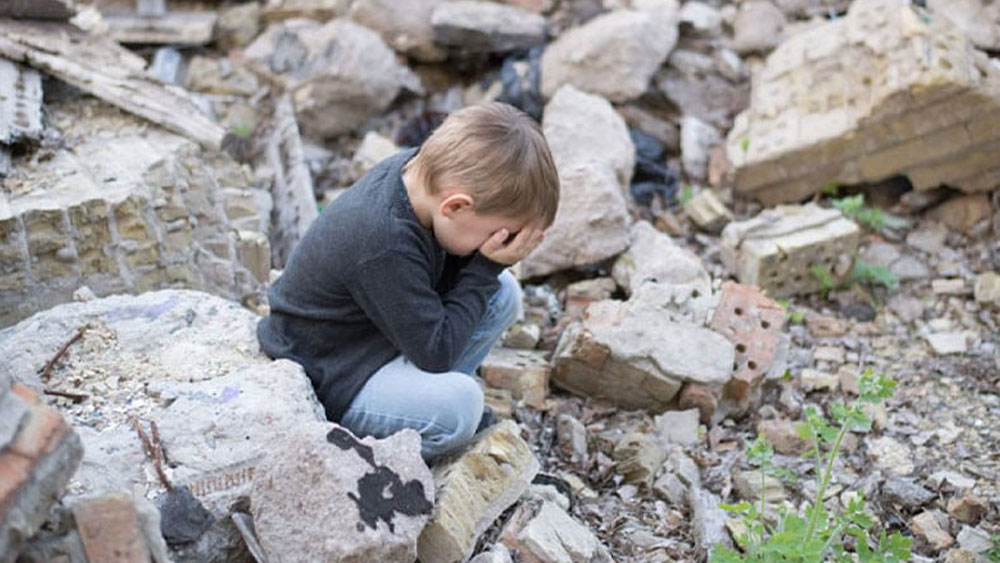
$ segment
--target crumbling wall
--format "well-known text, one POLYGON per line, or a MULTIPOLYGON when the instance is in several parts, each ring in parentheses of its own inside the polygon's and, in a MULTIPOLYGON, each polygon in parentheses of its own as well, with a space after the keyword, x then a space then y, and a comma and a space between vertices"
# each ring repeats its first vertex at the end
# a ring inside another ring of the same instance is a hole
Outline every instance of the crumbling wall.
POLYGON ((270 202, 266 192, 254 189, 251 171, 227 156, 203 149, 199 145, 91 99, 49 105, 51 123, 62 137, 16 163, 0 194, 0 326, 9 325, 36 312, 70 300, 75 289, 86 284, 95 294, 134 293, 169 287, 200 289, 238 300, 259 290, 269 271, 269 249, 266 234, 270 202))

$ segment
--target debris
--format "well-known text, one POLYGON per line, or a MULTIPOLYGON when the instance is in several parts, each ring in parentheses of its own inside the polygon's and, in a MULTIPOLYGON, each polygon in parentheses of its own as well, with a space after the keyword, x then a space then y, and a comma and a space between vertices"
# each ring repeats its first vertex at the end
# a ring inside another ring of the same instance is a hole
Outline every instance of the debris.
POLYGON ((191 91, 212 94, 238 96, 252 96, 259 90, 258 80, 253 73, 238 65, 234 65, 227 59, 216 59, 195 55, 188 63, 186 87, 191 91))
POLYGON ((561 414, 557 417, 556 430, 556 436, 558 445, 563 455, 573 463, 578 466, 582 466, 587 458, 588 448, 586 427, 578 420, 572 416, 567 414, 561 414))
POLYGON ((446 51, 435 43, 431 19, 434 10, 442 0, 409 0, 405 10, 400 10, 394 0, 355 0, 350 6, 350 18, 358 23, 376 31, 381 35, 385 42, 398 52, 422 62, 440 62, 446 58, 446 51))
POLYGON ((930 481, 934 483, 939 487, 945 483, 957 489, 970 489, 975 486, 976 481, 961 474, 950 470, 941 470, 934 473, 930 476, 930 481))
POLYGON ((495 347, 479 367, 480 374, 489 386, 510 390, 514 399, 521 400, 530 407, 537 409, 545 409, 548 392, 548 384, 551 368, 544 352, 495 347))
POLYGON ((989 509, 987 502, 967 491, 964 495, 951 498, 948 502, 947 507, 948 513, 959 521, 969 524, 977 524, 981 518, 985 516, 989 509))
MULTIPOLYGON (((0 429, 0 473, 3 477, 0 493, 0 553, 16 554, 24 541, 32 537, 46 520, 53 503, 60 498, 64 489, 79 465, 83 450, 79 436, 56 410, 46 405, 32 389, 19 383, 12 383, 6 372, 0 372, 0 404, 3 408, 4 421, 0 429)), ((11 355, 5 355, 5 361, 10 359, 11 355)))
POLYGON ((541 338, 542 330, 540 325, 532 322, 515 322, 505 333, 502 341, 504 346, 510 348, 526 350, 532 350, 536 348, 541 338))
POLYGON ((902 477, 912 474, 915 469, 912 453, 907 446, 888 436, 882 436, 869 441, 868 455, 876 467, 891 475, 902 477))
POLYGON ((605 99, 581 91, 572 86, 565 86, 556 93, 545 107, 543 130, 557 167, 561 185, 559 212, 553 225, 547 230, 545 239, 533 253, 517 265, 516 272, 521 279, 548 274, 566 268, 592 264, 620 253, 627 245, 629 220, 624 193, 630 182, 635 160, 635 150, 623 120, 605 99))
POLYGON ((75 404, 80 402, 87 399, 90 395, 49 389, 44 389, 43 394, 52 396, 56 396, 66 398, 72 400, 75 404))
POLYGON ((72 510, 75 522, 85 549, 87 561, 97 561, 148 562, 151 558, 150 550, 147 545, 131 495, 125 492, 117 492, 86 500, 74 506, 72 510))
POLYGON ((546 38, 546 21, 543 16, 514 6, 494 3, 486 3, 468 0, 456 0, 437 4, 433 11, 431 18, 434 39, 438 44, 459 49, 462 53, 500 53, 529 48, 543 43, 546 38))
POLYGON ((431 514, 434 498, 434 483, 431 473, 420 457, 420 438, 416 431, 407 429, 382 440, 371 438, 358 439, 346 429, 327 422, 318 422, 297 429, 276 452, 263 460, 255 476, 250 494, 251 506, 256 532, 269 560, 321 561, 344 560, 401 562, 414 560, 417 553, 417 538, 431 514))
POLYGON ((971 49, 968 39, 944 17, 923 18, 914 9, 895 0, 856 0, 845 16, 789 37, 768 58, 755 81, 751 107, 737 117, 727 139, 727 152, 735 168, 735 190, 750 194, 766 204, 797 201, 820 191, 825 185, 876 182, 895 175, 905 175, 917 191, 948 185, 970 192, 993 189, 997 175, 995 152, 989 148, 1000 138, 996 109, 1000 106, 1000 72, 971 49), (849 70, 833 73, 824 70, 835 67, 849 70), (804 124, 791 131, 786 123, 804 124), (863 36, 869 39, 860 43, 852 38, 863 36))
POLYGON ((527 548, 528 552, 540 561, 552 562, 571 561, 585 561, 593 563, 609 563, 613 561, 607 549, 594 535, 592 531, 572 518, 561 508, 550 502, 542 502, 536 513, 517 534, 518 541, 527 548))
POLYGON ((650 486, 655 475, 663 464, 667 454, 654 437, 648 434, 637 432, 629 432, 617 442, 611 456, 616 461, 615 471, 624 477, 626 482, 633 483, 646 487, 650 486))
POLYGON ((1000 307, 1000 274, 993 272, 986 272, 977 276, 974 285, 974 293, 975 301, 978 303, 1000 307))
POLYGON ((263 137, 261 152, 262 161, 259 166, 266 166, 273 175, 271 179, 271 193, 275 207, 273 222, 274 231, 272 248, 274 264, 281 266, 285 264, 292 250, 318 215, 313 188, 312 177, 305 162, 302 142, 295 117, 292 98, 287 93, 273 100, 273 119, 268 134, 263 137))
POLYGON ((393 141, 373 131, 369 131, 365 135, 352 160, 352 170, 356 177, 360 178, 379 162, 397 152, 399 148, 393 141))
POLYGON ((235 512, 230 516, 239 531, 245 542, 248 550, 254 559, 256 563, 268 563, 268 559, 263 549, 258 540, 251 515, 244 512, 235 512))
POLYGON ((885 483, 882 488, 881 494, 883 502, 894 504, 911 511, 916 510, 936 499, 936 495, 932 492, 919 485, 908 480, 897 478, 889 478, 885 483))
POLYGON ((733 545, 726 528, 727 513, 719 507, 719 497, 705 490, 692 486, 689 490, 688 497, 692 508, 693 518, 692 524, 698 549, 707 555, 714 546, 723 546, 731 549, 733 545))
POLYGON ((822 269, 834 283, 850 274, 860 235, 860 228, 835 209, 824 209, 812 204, 802 206, 780 206, 763 212, 750 220, 731 223, 723 230, 721 244, 721 258, 728 270, 736 274, 741 283, 759 286, 773 297, 815 292, 823 289, 824 282, 815 272, 822 269))
POLYGON ((932 547, 935 551, 939 551, 951 546, 954 542, 954 538, 942 529, 934 512, 926 511, 919 514, 912 519, 910 524, 910 528, 913 533, 932 547))
POLYGON ((815 369, 806 368, 801 371, 799 380, 806 391, 827 390, 825 391, 836 392, 840 384, 840 376, 815 369))
POLYGON ((420 560, 427 563, 440 563, 464 560, 469 557, 479 537, 501 513, 511 506, 526 490, 538 471, 539 463, 522 438, 517 424, 511 421, 502 421, 493 427, 456 460, 436 467, 434 471, 434 480, 437 490, 433 514, 430 521, 421 533, 418 542, 418 555, 420 560))
POLYGON ((715 191, 710 189, 701 189, 691 199, 683 203, 684 212, 699 228, 710 233, 719 233, 733 218, 733 214, 721 201, 715 191))
POLYGON ((219 149, 225 132, 205 115, 184 95, 165 88, 144 74, 145 61, 109 40, 86 35, 65 24, 29 24, 13 21, 0 21, 0 56, 34 67, 125 110, 192 139, 210 149, 219 149))
POLYGON ((19 19, 38 20, 68 20, 78 12, 74 0, 7 0, 0 4, 0 17, 19 19))
POLYGON ((705 180, 707 177, 709 160, 712 149, 721 139, 719 132, 711 125, 692 115, 685 115, 681 121, 680 133, 681 157, 683 168, 688 177, 697 180, 705 180))
POLYGON ((684 411, 669 411, 655 417, 654 421, 658 435, 664 444, 694 445, 700 441, 700 412, 694 408, 684 411))
POLYGON ((323 24, 309 20, 297 19, 271 25, 243 51, 249 67, 281 90, 291 95, 299 125, 305 135, 319 140, 338 136, 351 131, 369 118, 387 109, 401 90, 423 92, 419 78, 407 67, 398 62, 395 54, 375 32, 344 18, 338 18, 323 24))
POLYGON ((227 52, 244 47, 252 42, 261 30, 261 6, 259 2, 254 1, 225 7, 221 9, 215 27, 215 41, 220 49, 227 52))
POLYGON ((966 287, 965 280, 960 278, 949 278, 945 279, 938 279, 932 280, 931 284, 932 292, 939 295, 968 295, 972 293, 971 288, 966 287))
POLYGON ((768 475, 763 476, 763 489, 762 485, 761 470, 738 471, 733 474, 733 485, 740 498, 751 501, 760 501, 763 492, 764 502, 773 503, 780 502, 786 498, 786 492, 780 480, 775 477, 768 475))
POLYGON ((785 15, 768 0, 753 0, 741 4, 733 25, 734 29, 733 48, 737 53, 744 54, 756 52, 766 52, 779 45, 782 39, 782 32, 786 22, 785 15))
POLYGON ((553 383, 575 394, 608 400, 624 409, 648 409, 659 412, 670 407, 683 382, 689 381, 717 385, 723 384, 731 378, 734 355, 733 345, 721 335, 693 324, 671 322, 662 303, 655 295, 646 299, 647 290, 627 303, 608 301, 591 304, 583 322, 570 324, 563 333, 553 357, 554 367, 552 378, 553 383), (689 354, 690 350, 701 350, 699 355, 689 354))
MULTIPOLYGON (((988 221, 992 214, 992 210, 989 198, 986 194, 973 194, 954 197, 945 201, 927 212, 927 217, 937 220, 951 229, 969 235, 981 221, 988 221)), ((996 81, 1000 84, 1000 78, 996 81)))
POLYGON ((957 540, 962 549, 969 551, 975 554, 983 554, 994 547, 993 537, 981 529, 963 525, 961 530, 958 535, 957 540))
POLYGON ((936 333, 926 334, 924 337, 936 355, 964 354, 968 350, 967 336, 965 332, 948 332, 946 333, 936 333))
POLYGON ((563 85, 570 84, 581 90, 602 96, 613 102, 624 102, 638 97, 645 92, 655 71, 665 60, 677 41, 676 24, 662 26, 662 20, 652 14, 629 10, 616 10, 595 17, 581 26, 568 30, 547 46, 542 56, 542 94, 551 98, 563 85))
POLYGON ((198 12, 175 12, 171 11, 164 14, 149 15, 137 14, 106 14, 103 19, 109 27, 108 35, 117 42, 124 44, 141 44, 185 46, 202 46, 212 41, 215 27, 218 17, 214 11, 198 12))
POLYGON ((804 439, 797 435, 793 422, 786 420, 777 419, 773 420, 762 420, 757 423, 757 432, 763 435, 776 453, 787 455, 800 455, 810 448, 810 441, 804 439))
POLYGON ((42 90, 41 75, 35 70, 0 58, 0 151, 10 146, 27 141, 38 141, 41 137, 43 129, 42 122, 42 90))
POLYGON ((695 35, 711 37, 720 35, 722 31, 722 16, 719 10, 712 6, 700 1, 689 1, 684 3, 678 15, 682 33, 691 32, 695 35))

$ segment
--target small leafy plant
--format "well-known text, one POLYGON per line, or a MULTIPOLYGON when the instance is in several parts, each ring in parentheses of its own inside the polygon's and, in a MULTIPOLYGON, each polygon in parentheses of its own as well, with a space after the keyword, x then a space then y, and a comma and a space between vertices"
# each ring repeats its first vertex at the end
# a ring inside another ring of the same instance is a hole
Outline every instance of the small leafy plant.
POLYGON ((864 204, 865 201, 864 194, 858 194, 853 196, 847 196, 843 198, 831 200, 833 206, 841 211, 845 216, 865 225, 874 230, 881 230, 885 225, 885 218, 881 209, 869 207, 864 204))
POLYGON ((837 280, 825 265, 817 264, 810 267, 810 274, 814 276, 819 282, 821 287, 821 293, 824 299, 826 299, 831 291, 837 287, 837 280))
POLYGON ((680 192, 678 196, 678 200, 681 205, 685 204, 693 198, 694 194, 693 187, 687 184, 680 192))
POLYGON ((848 404, 838 402, 831 405, 832 423, 812 407, 805 409, 805 420, 796 425, 796 433, 812 445, 805 455, 812 457, 819 482, 814 498, 799 513, 779 506, 776 524, 770 524, 765 516, 766 506, 763 493, 765 475, 788 478, 787 471, 774 465, 772 448, 761 434, 748 446, 747 457, 751 464, 760 468, 762 494, 759 505, 745 501, 733 505, 723 504, 722 508, 740 516, 744 532, 735 538, 741 552, 717 546, 708 558, 712 563, 759 562, 821 562, 826 561, 872 563, 880 562, 891 563, 909 561, 912 541, 896 532, 888 536, 883 530, 875 538, 871 534, 874 522, 868 513, 864 495, 855 494, 841 511, 828 512, 823 500, 833 475, 834 463, 846 435, 849 431, 870 429, 871 421, 865 414, 864 405, 879 403, 892 395, 896 383, 881 374, 877 375, 867 369, 859 380, 860 399, 848 404), (849 552, 845 545, 853 537, 855 551, 849 552))
POLYGON ((899 277, 884 267, 869 264, 857 258, 854 263, 852 278, 859 283, 864 283, 870 285, 881 285, 889 289, 893 289, 899 286, 899 277))
POLYGON ((805 317, 805 312, 797 309, 793 309, 788 300, 784 299, 780 299, 776 301, 786 312, 786 317, 789 322, 793 324, 803 324, 805 317))

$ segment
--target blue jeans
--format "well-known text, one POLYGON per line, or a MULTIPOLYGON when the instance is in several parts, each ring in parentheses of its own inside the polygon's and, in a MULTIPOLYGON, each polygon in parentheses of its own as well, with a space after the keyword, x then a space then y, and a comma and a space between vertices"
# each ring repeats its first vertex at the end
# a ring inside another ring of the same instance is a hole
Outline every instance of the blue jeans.
POLYGON ((411 428, 420 433, 422 439, 421 454, 428 461, 466 445, 471 441, 483 413, 484 397, 478 382, 471 376, 509 325, 516 320, 520 312, 522 297, 520 284, 508 270, 499 275, 500 289, 490 298, 485 316, 473 334, 467 348, 449 372, 433 373, 421 370, 403 356, 398 356, 374 373, 362 388, 342 417, 340 424, 360 437, 369 436, 383 438, 405 428, 411 428))

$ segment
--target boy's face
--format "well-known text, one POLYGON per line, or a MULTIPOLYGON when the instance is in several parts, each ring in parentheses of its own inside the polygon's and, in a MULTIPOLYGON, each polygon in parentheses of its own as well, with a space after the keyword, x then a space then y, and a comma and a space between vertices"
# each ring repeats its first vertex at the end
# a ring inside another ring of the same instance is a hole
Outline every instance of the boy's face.
POLYGON ((513 219, 505 217, 492 215, 482 215, 474 212, 470 207, 459 212, 440 216, 434 223, 434 234, 439 244, 450 254, 461 256, 467 256, 473 253, 478 249, 492 236, 499 231, 505 229, 511 233, 511 237, 527 225, 530 221, 522 219, 513 219))

